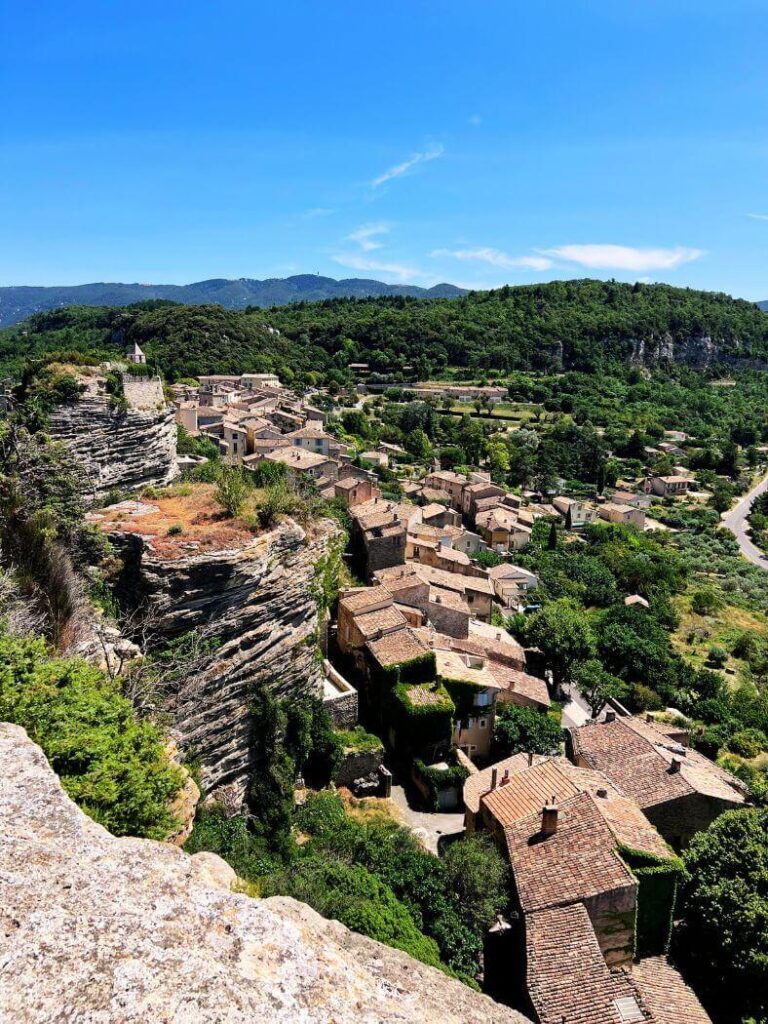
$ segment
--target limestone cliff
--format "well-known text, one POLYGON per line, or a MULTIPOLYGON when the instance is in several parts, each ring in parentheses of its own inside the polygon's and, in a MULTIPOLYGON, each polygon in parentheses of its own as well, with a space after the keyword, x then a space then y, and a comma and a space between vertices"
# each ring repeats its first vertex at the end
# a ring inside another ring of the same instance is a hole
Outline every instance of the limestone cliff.
POLYGON ((251 722, 248 707, 254 685, 264 680, 280 696, 321 692, 322 667, 317 655, 318 606, 314 595, 315 570, 337 528, 330 522, 315 523, 305 530, 290 519, 257 537, 233 521, 222 521, 208 488, 200 487, 186 497, 145 502, 125 502, 91 515, 104 529, 123 558, 124 569, 116 584, 116 593, 123 606, 140 606, 152 632, 170 639, 196 629, 217 640, 215 655, 201 673, 188 678, 167 705, 184 745, 201 757, 206 790, 230 784, 243 791, 251 770, 251 722), (184 522, 180 535, 168 536, 168 525, 184 522))
POLYGON ((88 375, 82 379, 83 390, 78 400, 59 406, 50 416, 50 430, 54 439, 67 445, 82 467, 89 497, 97 498, 114 489, 133 489, 151 484, 164 485, 176 477, 176 428, 173 413, 164 398, 161 381, 156 378, 123 378, 124 408, 118 408, 108 393, 104 375, 88 375))
POLYGON ((288 898, 257 900, 231 891, 234 872, 214 854, 188 856, 176 847, 147 840, 115 838, 83 814, 64 793, 40 750, 18 726, 0 724, 0 999, 0 1020, 25 1024, 79 1021, 83 1024, 301 1024, 354 1024, 526 1024, 525 1018, 402 954, 356 934, 288 898))

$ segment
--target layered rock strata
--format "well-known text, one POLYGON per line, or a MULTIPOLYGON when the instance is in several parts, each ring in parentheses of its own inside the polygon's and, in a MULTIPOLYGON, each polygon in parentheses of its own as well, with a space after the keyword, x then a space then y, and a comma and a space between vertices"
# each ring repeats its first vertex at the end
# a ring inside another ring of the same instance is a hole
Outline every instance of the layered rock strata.
POLYGON ((83 379, 84 389, 78 400, 58 407, 50 416, 50 432, 54 439, 64 443, 70 450, 82 468, 87 492, 91 499, 102 497, 113 489, 137 489, 147 485, 165 485, 176 477, 177 434, 173 411, 165 401, 161 381, 156 378, 146 379, 126 377, 123 382, 125 408, 117 408, 107 391, 104 377, 92 376, 83 379))
MULTIPOLYGON (((107 508, 102 526, 123 558, 124 568, 115 590, 122 605, 138 607, 150 633, 171 639, 196 630, 214 642, 215 652, 200 669, 192 672, 166 703, 185 748, 201 758, 206 791, 235 784, 244 793, 252 767, 252 722, 249 706, 255 688, 264 683, 278 696, 322 695, 323 666, 317 652, 318 607, 315 595, 315 570, 337 528, 330 522, 314 523, 309 532, 290 520, 259 536, 222 527, 194 540, 194 527, 177 539, 155 534, 148 520, 156 521, 158 513, 139 514, 135 523, 117 521, 107 508), (206 543, 213 532, 216 545, 206 543)), ((138 511, 157 507, 143 502, 138 511)))

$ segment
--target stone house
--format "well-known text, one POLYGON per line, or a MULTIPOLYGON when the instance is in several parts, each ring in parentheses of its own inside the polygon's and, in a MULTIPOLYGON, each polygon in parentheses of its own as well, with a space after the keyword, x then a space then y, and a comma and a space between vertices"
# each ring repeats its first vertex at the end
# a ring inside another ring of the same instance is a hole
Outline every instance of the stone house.
POLYGON ((342 498, 348 509, 379 497, 381 493, 378 487, 368 479, 358 479, 354 477, 345 477, 334 482, 333 487, 334 497, 342 498))
POLYGON ((433 503, 424 506, 421 510, 421 519, 422 523, 439 528, 449 526, 460 527, 461 523, 461 516, 456 510, 439 503, 433 503))
POLYGON ((662 725, 631 716, 621 717, 609 710, 604 722, 590 722, 581 727, 569 729, 567 747, 569 755, 576 765, 603 772, 612 782, 637 803, 674 849, 685 849, 694 833, 707 828, 722 812, 744 806, 744 785, 718 765, 680 742, 680 732, 671 735, 662 725))
POLYGON ((289 475, 298 476, 305 474, 315 479, 336 480, 338 473, 338 465, 334 460, 320 454, 293 447, 284 447, 273 451, 264 456, 266 460, 277 464, 284 465, 289 475))
POLYGON ((352 507, 352 526, 350 538, 354 557, 366 579, 370 579, 377 570, 403 565, 405 558, 407 525, 396 503, 374 498, 352 507))
POLYGON ((496 599, 502 609, 509 612, 517 610, 528 594, 538 586, 538 579, 534 573, 509 563, 503 563, 488 569, 488 575, 493 585, 496 599))
POLYGON ((458 511, 462 511, 462 494, 464 487, 469 484, 468 477, 449 471, 442 471, 438 470, 426 475, 424 482, 425 488, 447 493, 452 507, 458 511))
POLYGON ((198 430, 198 405, 196 401, 182 400, 174 402, 174 415, 177 424, 181 426, 190 434, 195 435, 198 430))
POLYGON ((462 513, 470 522, 474 522, 477 511, 477 502, 482 499, 493 498, 499 499, 503 498, 505 493, 504 489, 490 482, 474 482, 465 487, 462 492, 462 513))
POLYGON ((469 576, 419 564, 418 568, 419 574, 423 579, 432 584, 456 592, 464 598, 469 608, 472 617, 484 622, 490 622, 494 594, 493 587, 487 576, 469 576))
POLYGON ((313 423, 309 423, 299 429, 291 432, 286 435, 290 440, 293 446, 327 457, 331 455, 331 450, 337 443, 335 438, 324 430, 322 426, 313 423))
POLYGON ((626 1022, 666 1024, 708 1024, 710 1019, 664 955, 673 914, 679 863, 643 812, 601 773, 574 767, 564 758, 517 754, 466 779, 464 793, 467 831, 488 830, 510 861, 519 916, 516 928, 508 928, 506 941, 486 952, 486 980, 496 993, 500 990, 541 1024, 615 1024, 626 1022))
POLYGON ((462 709, 462 714, 454 721, 453 744, 471 758, 485 759, 490 755, 495 717, 496 696, 499 686, 488 666, 486 660, 476 655, 453 650, 435 649, 437 677, 451 690, 451 684, 469 684, 472 688, 472 704, 462 709))
POLYGON ((562 516, 567 529, 578 529, 590 523, 594 522, 597 516, 596 510, 590 505, 577 499, 565 496, 558 496, 553 499, 552 504, 556 511, 562 516))
POLYGON ((631 525, 641 530, 644 530, 646 515, 644 509, 622 504, 618 504, 611 502, 599 506, 598 511, 600 518, 609 522, 625 525, 631 525))
POLYGON ((651 477, 646 480, 644 486, 646 493, 652 493, 656 495, 664 497, 673 496, 679 496, 687 493, 690 482, 689 478, 679 475, 672 475, 670 476, 663 476, 651 477))
POLYGON ((503 553, 512 550, 519 550, 524 547, 530 542, 531 532, 531 527, 522 523, 518 512, 500 505, 486 511, 479 512, 476 517, 475 524, 477 531, 491 549, 499 553, 503 553))

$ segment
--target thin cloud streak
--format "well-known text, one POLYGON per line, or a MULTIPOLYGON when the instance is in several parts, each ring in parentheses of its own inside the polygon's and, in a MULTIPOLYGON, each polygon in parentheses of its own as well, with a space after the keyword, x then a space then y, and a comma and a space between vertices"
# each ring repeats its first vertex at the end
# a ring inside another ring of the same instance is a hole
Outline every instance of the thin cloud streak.
POLYGON ((425 151, 415 153, 405 161, 390 168, 377 177, 372 180, 371 185, 373 188, 377 188, 388 181, 403 175, 419 164, 429 162, 439 158, 444 154, 445 150, 442 145, 437 145, 425 151))
POLYGON ((433 250, 430 254, 434 258, 448 257, 467 262, 481 262, 507 269, 525 269, 537 271, 544 271, 550 269, 553 265, 553 261, 548 257, 541 255, 536 255, 513 257, 502 251, 491 247, 480 247, 472 249, 459 250, 439 249, 433 250))
POLYGON ((748 213, 747 216, 752 219, 760 221, 768 221, 768 214, 752 213, 748 213))
POLYGON ((349 241, 358 244, 363 251, 370 251, 381 248, 383 244, 377 236, 388 234, 390 229, 388 225, 383 223, 363 225, 345 237, 345 241, 349 241))
POLYGON ((347 268, 363 271, 385 274, 395 277, 400 282, 410 282, 416 279, 424 279, 429 276, 417 269, 403 264, 391 263, 369 258, 356 253, 339 253, 332 257, 335 262, 347 268))
POLYGON ((611 244, 572 244, 547 249, 537 250, 545 256, 593 269, 616 270, 635 272, 643 272, 674 269, 686 263, 696 260, 705 254, 704 250, 686 247, 662 248, 640 248, 611 244))

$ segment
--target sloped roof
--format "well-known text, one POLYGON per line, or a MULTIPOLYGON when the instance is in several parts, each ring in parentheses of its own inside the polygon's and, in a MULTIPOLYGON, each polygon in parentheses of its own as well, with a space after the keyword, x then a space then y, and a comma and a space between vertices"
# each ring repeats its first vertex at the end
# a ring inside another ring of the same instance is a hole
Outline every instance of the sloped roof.
POLYGON ((590 766, 604 772, 626 794, 631 797, 643 808, 666 802, 695 792, 736 804, 744 803, 743 793, 737 781, 723 769, 697 752, 680 746, 651 724, 634 717, 617 717, 613 722, 589 723, 571 731, 575 756, 584 758, 590 766), (671 766, 674 759, 680 761, 680 771, 672 772, 671 766))

